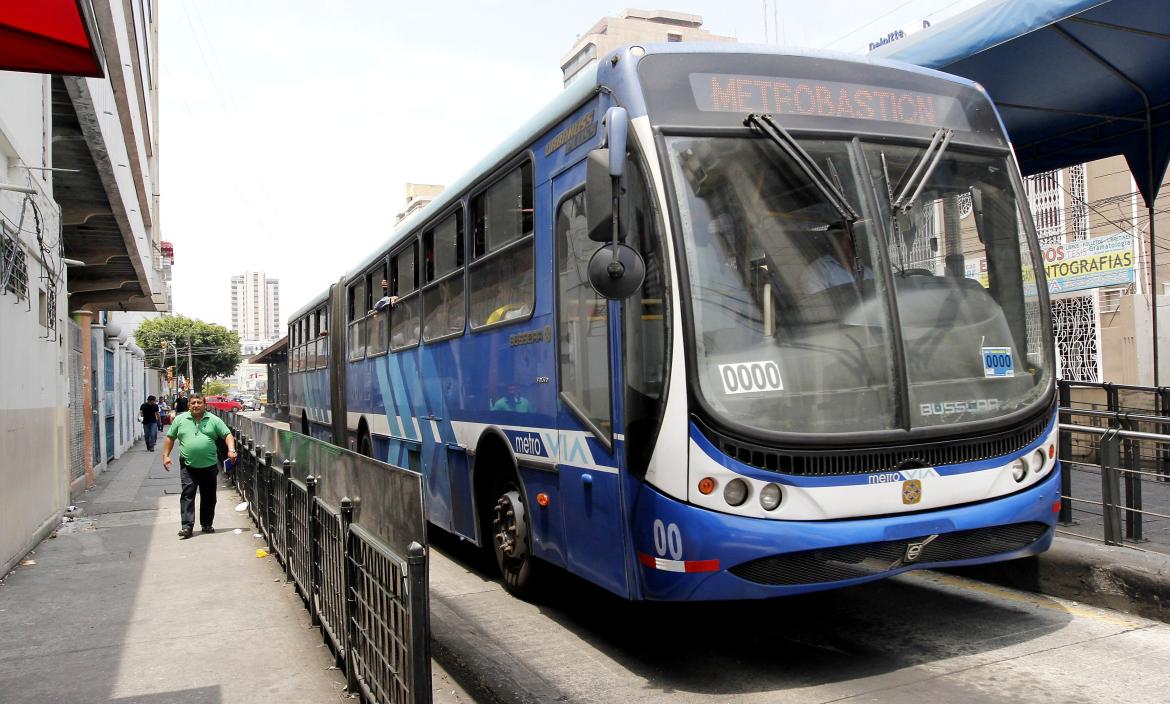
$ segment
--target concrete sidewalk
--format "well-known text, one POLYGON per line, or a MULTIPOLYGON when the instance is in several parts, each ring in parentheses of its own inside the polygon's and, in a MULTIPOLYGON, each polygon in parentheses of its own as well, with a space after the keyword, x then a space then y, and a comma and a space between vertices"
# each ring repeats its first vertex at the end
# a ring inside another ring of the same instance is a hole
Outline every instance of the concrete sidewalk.
MULTIPOLYGON (((120 702, 139 704, 225 704, 275 702, 326 702, 347 700, 343 672, 333 669, 333 659, 274 559, 254 556, 264 542, 253 537, 254 529, 246 514, 232 510, 240 500, 234 491, 220 488, 215 533, 179 541, 178 461, 169 474, 162 469, 160 452, 147 452, 140 444, 114 462, 92 490, 76 503, 82 515, 42 543, 26 558, 36 563, 21 565, 0 581, 0 698, 5 704, 53 702, 120 702)), ((467 702, 472 700, 436 665, 433 680, 435 702, 467 702)))

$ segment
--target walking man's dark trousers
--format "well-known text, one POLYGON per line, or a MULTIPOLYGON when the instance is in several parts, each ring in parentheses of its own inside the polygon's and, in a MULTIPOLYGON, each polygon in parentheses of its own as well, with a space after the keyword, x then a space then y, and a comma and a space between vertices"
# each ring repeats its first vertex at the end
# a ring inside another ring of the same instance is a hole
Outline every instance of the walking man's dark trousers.
POLYGON ((216 493, 217 487, 218 465, 202 468, 190 468, 180 459, 181 493, 180 503, 181 515, 181 525, 185 528, 194 527, 196 493, 199 493, 199 525, 205 527, 213 526, 217 498, 216 493))

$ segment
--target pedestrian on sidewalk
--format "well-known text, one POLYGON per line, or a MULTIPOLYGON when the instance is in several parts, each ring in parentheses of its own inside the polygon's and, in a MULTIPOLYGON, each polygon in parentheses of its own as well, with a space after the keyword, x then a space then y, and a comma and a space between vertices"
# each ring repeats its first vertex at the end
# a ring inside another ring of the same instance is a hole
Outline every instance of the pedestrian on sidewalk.
POLYGON ((160 417, 160 408, 156 401, 156 396, 149 395, 145 403, 141 404, 140 409, 140 421, 143 423, 145 444, 148 450, 153 452, 156 443, 160 417))
POLYGON ((195 516, 195 498, 197 491, 200 498, 200 524, 204 533, 214 533, 213 520, 215 511, 218 468, 217 439, 223 439, 228 448, 227 455, 234 462, 237 457, 234 438, 226 424, 216 416, 206 413, 206 403, 202 394, 192 392, 188 399, 189 411, 178 415, 171 424, 164 441, 163 460, 164 469, 169 472, 171 462, 170 455, 175 439, 179 439, 181 478, 182 487, 180 500, 181 516, 181 529, 178 534, 180 539, 192 538, 195 516))
POLYGON ((188 412, 189 408, 188 403, 188 399, 182 392, 175 398, 174 409, 176 414, 188 412))

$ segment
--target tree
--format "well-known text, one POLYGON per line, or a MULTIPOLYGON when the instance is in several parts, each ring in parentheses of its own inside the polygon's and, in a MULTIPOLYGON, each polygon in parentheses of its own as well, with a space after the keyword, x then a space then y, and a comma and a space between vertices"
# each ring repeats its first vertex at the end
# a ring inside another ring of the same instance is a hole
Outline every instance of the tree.
POLYGON ((229 388, 228 384, 224 381, 216 379, 205 381, 202 387, 202 393, 206 395, 219 396, 227 395, 226 394, 229 388))
POLYGON ((186 374, 194 389, 202 389, 205 378, 233 374, 241 361, 240 346, 238 335, 222 326, 183 316, 168 316, 144 321, 135 332, 135 340, 145 353, 148 365, 158 368, 174 365, 176 374, 186 374), (188 356, 193 360, 194 370, 188 370, 188 356), (167 344, 165 363, 162 358, 164 340, 167 344))

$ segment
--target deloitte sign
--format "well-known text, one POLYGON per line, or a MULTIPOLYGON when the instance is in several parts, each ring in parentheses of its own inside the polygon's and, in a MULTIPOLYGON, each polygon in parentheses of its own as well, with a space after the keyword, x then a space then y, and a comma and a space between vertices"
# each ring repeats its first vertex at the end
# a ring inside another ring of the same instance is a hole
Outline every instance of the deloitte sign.
POLYGON ((932 26, 928 20, 922 20, 918 23, 913 23, 907 27, 893 30, 883 37, 874 42, 870 42, 868 47, 871 52, 881 47, 892 43, 923 29, 932 26))

